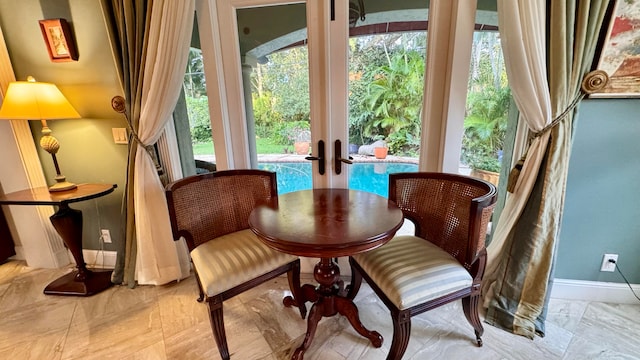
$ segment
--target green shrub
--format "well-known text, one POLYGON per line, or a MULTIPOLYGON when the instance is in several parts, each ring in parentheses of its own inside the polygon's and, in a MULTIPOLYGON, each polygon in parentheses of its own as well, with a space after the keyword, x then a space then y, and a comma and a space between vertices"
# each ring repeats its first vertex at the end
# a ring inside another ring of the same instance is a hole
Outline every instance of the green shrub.
POLYGON ((197 98, 190 97, 186 97, 187 106, 191 132, 192 142, 197 143, 211 141, 211 126, 208 105, 208 99, 205 95, 197 98))
POLYGON ((494 155, 485 153, 474 153, 470 154, 466 157, 467 165, 474 169, 483 170, 493 172, 500 172, 501 164, 497 156, 498 155, 494 155))
POLYGON ((274 143, 286 145, 291 145, 298 141, 310 141, 310 124, 308 120, 306 121, 302 120, 300 121, 294 121, 282 122, 275 126, 271 139, 274 143))

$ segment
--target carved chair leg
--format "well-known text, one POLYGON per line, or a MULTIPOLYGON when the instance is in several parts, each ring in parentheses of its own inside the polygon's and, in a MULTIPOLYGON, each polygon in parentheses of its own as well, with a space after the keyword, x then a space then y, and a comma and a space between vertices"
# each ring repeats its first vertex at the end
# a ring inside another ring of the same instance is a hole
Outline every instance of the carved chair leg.
POLYGON ((222 360, 229 360, 230 358, 226 337, 223 318, 223 300, 221 296, 210 298, 208 298, 209 314, 210 321, 214 337, 218 347, 222 360))
POLYGON ((194 272, 196 280, 197 285, 198 285, 199 296, 197 299, 198 302, 203 302, 203 301, 205 297, 204 292, 201 285, 199 277, 197 271, 196 272, 194 267, 194 272))
POLYGON ((467 297, 462 299, 463 310, 468 321, 473 327, 475 331, 476 339, 478 347, 484 345, 481 338, 484 330, 478 314, 478 306, 480 295, 478 294, 467 297))
POLYGON ((405 352, 407 348, 410 336, 411 328, 411 318, 409 312, 407 311, 392 310, 391 314, 393 323, 393 338, 389 353, 386 360, 400 360, 405 352))
POLYGON ((351 281, 347 288, 347 298, 353 300, 357 294, 361 286, 362 280, 362 276, 355 266, 353 266, 353 259, 349 257, 349 261, 351 266, 351 281))
POLYGON ((300 276, 300 262, 298 261, 291 270, 287 272, 287 275, 290 289, 293 295, 293 300, 286 296, 283 301, 285 306, 298 306, 302 319, 305 319, 307 312, 305 301, 301 287, 300 276))

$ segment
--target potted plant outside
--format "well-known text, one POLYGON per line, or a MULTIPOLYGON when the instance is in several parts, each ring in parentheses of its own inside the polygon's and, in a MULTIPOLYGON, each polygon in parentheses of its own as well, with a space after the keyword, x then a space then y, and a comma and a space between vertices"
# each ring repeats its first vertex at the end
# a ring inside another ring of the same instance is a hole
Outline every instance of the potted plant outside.
POLYGON ((301 155, 307 155, 309 154, 310 144, 309 142, 295 142, 294 145, 294 150, 296 154, 301 155))
POLYGON ((297 121, 293 122, 287 123, 283 131, 283 133, 287 140, 289 145, 293 142, 294 153, 300 155, 308 155, 309 153, 311 138, 311 133, 309 129, 309 123, 305 121, 297 121))
POLYGON ((385 159, 388 153, 388 148, 389 147, 385 146, 374 147, 374 154, 375 158, 380 159, 385 159))
POLYGON ((497 186, 498 186, 501 166, 500 160, 499 160, 497 155, 482 153, 478 153, 467 157, 466 160, 467 164, 471 169, 471 176, 488 181, 497 186))
POLYGON ((374 155, 376 159, 385 159, 388 154, 388 145, 386 141, 382 135, 376 135, 374 138, 374 143, 372 144, 373 150, 373 155, 374 155))

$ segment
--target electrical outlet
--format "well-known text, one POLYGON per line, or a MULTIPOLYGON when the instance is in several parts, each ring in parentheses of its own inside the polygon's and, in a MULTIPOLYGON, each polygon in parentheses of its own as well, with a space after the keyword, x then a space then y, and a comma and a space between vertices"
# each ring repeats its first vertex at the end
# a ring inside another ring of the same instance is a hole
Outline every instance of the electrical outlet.
POLYGON ((605 272, 614 272, 616 268, 616 263, 618 259, 618 254, 604 254, 603 256, 603 260, 600 271, 605 272), (610 260, 612 260, 615 262, 610 262, 610 260))
POLYGON ((110 231, 107 229, 101 229, 101 237, 104 243, 112 243, 112 240, 110 235, 110 231))

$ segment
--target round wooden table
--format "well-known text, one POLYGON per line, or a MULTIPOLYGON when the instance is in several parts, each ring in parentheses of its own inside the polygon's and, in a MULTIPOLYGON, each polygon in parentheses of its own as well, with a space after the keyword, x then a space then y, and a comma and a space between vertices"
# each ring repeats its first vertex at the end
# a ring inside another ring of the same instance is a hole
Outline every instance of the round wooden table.
POLYGON ((40 187, 13 192, 8 194, 0 195, 0 204, 7 205, 55 205, 59 208, 50 218, 54 227, 72 254, 76 263, 76 270, 66 274, 52 282, 44 289, 44 293, 50 295, 65 295, 90 296, 106 289, 111 286, 111 271, 92 271, 86 268, 82 251, 82 235, 83 221, 81 211, 70 208, 68 204, 96 198, 112 193, 117 186, 116 184, 79 184, 76 188, 64 191, 50 192, 47 187, 40 187))
MULTIPOLYGON (((311 301, 313 305, 309 313, 307 331, 302 345, 294 352, 292 359, 301 360, 315 333, 318 322, 324 317, 330 317, 339 313, 346 317, 357 332, 370 340, 375 347, 381 347, 383 339, 379 332, 367 330, 361 323, 356 305, 347 296, 341 280, 339 266, 332 258, 352 255, 370 250, 381 246, 390 240, 403 223, 403 213, 393 202, 373 193, 344 189, 313 189, 279 195, 277 207, 258 206, 249 216, 249 226, 256 235, 269 246, 279 251, 299 256, 321 258, 314 270, 314 277, 319 285, 306 284, 302 286, 302 299, 297 299, 304 302, 311 301)), ((291 306, 297 303, 289 296, 284 299, 285 306, 291 306)))

